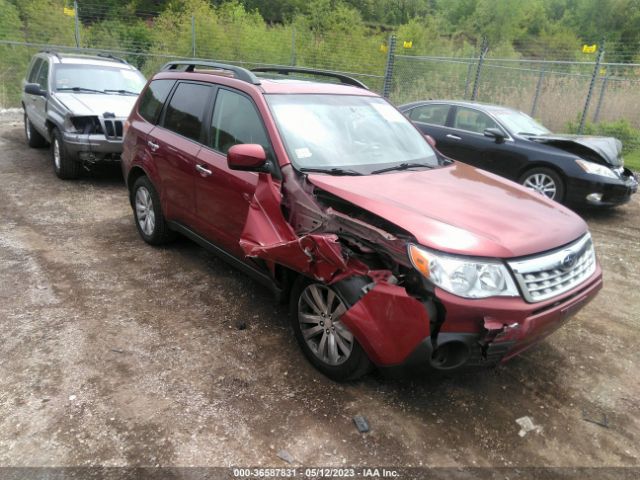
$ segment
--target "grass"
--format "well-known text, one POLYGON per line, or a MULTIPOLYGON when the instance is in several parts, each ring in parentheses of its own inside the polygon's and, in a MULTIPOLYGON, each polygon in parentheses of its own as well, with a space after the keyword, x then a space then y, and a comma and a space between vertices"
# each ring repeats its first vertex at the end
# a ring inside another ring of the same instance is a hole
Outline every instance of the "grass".
POLYGON ((640 149, 624 155, 625 166, 635 172, 640 172, 640 149))

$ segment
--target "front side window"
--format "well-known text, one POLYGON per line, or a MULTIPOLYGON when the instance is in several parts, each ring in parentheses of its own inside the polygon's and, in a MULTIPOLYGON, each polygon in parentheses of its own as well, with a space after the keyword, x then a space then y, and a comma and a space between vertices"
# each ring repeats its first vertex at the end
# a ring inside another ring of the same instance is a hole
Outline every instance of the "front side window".
POLYGON ((142 97, 138 109, 139 114, 149 122, 154 123, 158 120, 159 115, 163 105, 167 98, 176 80, 153 80, 149 85, 142 97))
POLYGON ((267 134, 256 109, 251 100, 243 95, 224 89, 220 89, 217 95, 212 120, 210 139, 210 146, 226 155, 230 147, 237 144, 258 144, 263 146, 268 153, 270 149, 267 134))
POLYGON ((209 97, 212 87, 206 85, 191 83, 180 83, 177 87, 167 107, 164 119, 163 126, 168 129, 183 136, 197 141, 201 140, 203 120, 209 97))
POLYGON ((58 92, 71 91, 80 91, 84 93, 99 93, 133 95, 138 95, 146 83, 144 76, 138 71, 127 68, 81 64, 55 64, 54 87, 58 92))
POLYGON ((459 129, 481 134, 488 128, 499 128, 497 124, 487 115, 484 113, 474 109, 463 107, 458 107, 456 113, 453 127, 459 129))
POLYGON ((48 90, 49 63, 45 60, 42 64, 37 77, 35 83, 38 83, 43 90, 48 90))
POLYGON ((266 97, 290 159, 297 168, 348 168, 362 174, 368 174, 376 170, 406 163, 420 163, 430 168, 438 165, 436 154, 419 131, 410 123, 408 119, 383 99, 369 96, 306 94, 288 95, 273 94, 266 97))
POLYGON ((410 111, 410 116, 411 120, 440 126, 445 126, 450 107, 448 105, 438 104, 426 105, 416 107, 410 111))
POLYGON ((31 69, 29 73, 28 80, 27 78, 28 83, 36 83, 39 70, 43 62, 43 59, 39 58, 37 58, 34 62, 31 69))

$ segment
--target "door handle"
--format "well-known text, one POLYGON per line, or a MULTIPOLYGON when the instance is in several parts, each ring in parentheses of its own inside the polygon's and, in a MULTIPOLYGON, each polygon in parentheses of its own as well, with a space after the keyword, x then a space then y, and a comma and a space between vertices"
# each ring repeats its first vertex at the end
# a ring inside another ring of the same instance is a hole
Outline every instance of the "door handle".
POLYGON ((209 176, 213 173, 211 172, 213 171, 209 170, 203 166, 198 164, 195 167, 197 171, 205 176, 209 176))
POLYGON ((446 137, 452 139, 457 140, 461 140, 461 137, 460 137, 456 135, 451 134, 447 134, 446 137))
POLYGON ((147 143, 152 152, 158 151, 159 145, 150 140, 149 139, 147 143))

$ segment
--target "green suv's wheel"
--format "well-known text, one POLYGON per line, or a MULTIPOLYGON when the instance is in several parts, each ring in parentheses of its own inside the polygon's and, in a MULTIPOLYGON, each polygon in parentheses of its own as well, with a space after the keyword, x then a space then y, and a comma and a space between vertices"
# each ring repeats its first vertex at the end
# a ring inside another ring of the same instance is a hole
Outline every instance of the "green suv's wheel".
POLYGON ((61 179, 75 179, 79 177, 81 168, 81 164, 70 156, 67 151, 61 134, 58 129, 54 128, 51 133, 52 140, 51 143, 51 152, 55 174, 61 179))
POLYGON ((45 138, 38 132, 34 129, 32 124, 25 112, 24 117, 24 123, 25 135, 26 141, 29 147, 36 148, 40 148, 46 146, 47 143, 45 138))
POLYGON ((344 302, 330 286, 300 277, 292 289, 290 304, 291 323, 297 340, 304 354, 315 367, 331 379, 338 381, 352 380, 364 375, 370 368, 370 362, 367 356, 353 335, 341 321, 342 315, 346 312, 347 308, 344 302))
POLYGON ((170 230, 162 212, 160 200, 157 192, 150 181, 146 176, 142 176, 135 181, 131 191, 136 226, 140 235, 144 241, 152 245, 160 245, 166 243, 174 238, 174 233, 170 230))

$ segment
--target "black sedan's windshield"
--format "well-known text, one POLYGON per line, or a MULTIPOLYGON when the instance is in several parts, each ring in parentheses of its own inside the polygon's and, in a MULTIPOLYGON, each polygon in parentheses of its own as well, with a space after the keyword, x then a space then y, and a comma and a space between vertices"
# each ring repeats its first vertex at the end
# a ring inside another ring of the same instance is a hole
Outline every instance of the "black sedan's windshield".
POLYGON ((508 130, 517 135, 541 135, 550 133, 550 131, 532 118, 522 112, 508 109, 499 109, 491 112, 508 130))
POLYGON ((289 95, 268 95, 267 99, 292 162, 300 170, 326 170, 339 174, 340 170, 368 174, 376 170, 409 163, 423 165, 428 168, 438 166, 438 158, 424 138, 403 115, 381 98, 365 96, 308 94, 293 94, 289 95))

